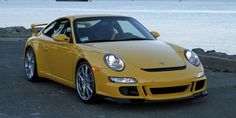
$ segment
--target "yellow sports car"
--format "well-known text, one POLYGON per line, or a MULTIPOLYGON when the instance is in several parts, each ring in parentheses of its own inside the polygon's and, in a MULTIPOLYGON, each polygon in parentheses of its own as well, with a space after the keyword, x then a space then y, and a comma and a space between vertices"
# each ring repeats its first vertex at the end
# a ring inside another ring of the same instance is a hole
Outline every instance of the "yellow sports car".
POLYGON ((149 32, 146 28, 133 18, 125 16, 109 15, 82 15, 80 16, 69 16, 60 18, 47 25, 47 24, 32 25, 33 36, 28 39, 25 45, 25 55, 24 64, 26 76, 29 81, 37 81, 41 77, 50 79, 57 82, 76 89, 79 97, 83 102, 88 104, 97 102, 100 97, 116 98, 132 100, 155 100, 159 101, 166 100, 173 100, 207 95, 206 87, 207 79, 204 74, 204 70, 198 57, 193 51, 183 48, 173 44, 164 42, 156 39, 159 35, 157 32, 149 32), (36 26, 47 26, 38 33, 36 26))

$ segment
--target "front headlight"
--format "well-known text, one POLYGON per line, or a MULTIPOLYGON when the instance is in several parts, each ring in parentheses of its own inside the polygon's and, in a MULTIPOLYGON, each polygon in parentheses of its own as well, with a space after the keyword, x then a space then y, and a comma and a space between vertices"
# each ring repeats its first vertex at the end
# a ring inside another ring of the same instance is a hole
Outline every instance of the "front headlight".
POLYGON ((125 65, 122 59, 112 54, 107 54, 104 56, 104 60, 107 65, 107 66, 116 71, 122 71, 124 69, 125 65))
POLYGON ((200 60, 198 56, 197 57, 197 53, 196 55, 193 51, 189 50, 185 50, 185 56, 188 61, 193 65, 195 66, 199 66, 200 64, 200 60))

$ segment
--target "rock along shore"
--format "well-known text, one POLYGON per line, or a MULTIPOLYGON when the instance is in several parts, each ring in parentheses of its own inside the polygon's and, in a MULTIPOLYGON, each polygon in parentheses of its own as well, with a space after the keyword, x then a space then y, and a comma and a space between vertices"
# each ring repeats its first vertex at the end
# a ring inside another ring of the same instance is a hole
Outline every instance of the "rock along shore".
MULTIPOLYGON (((15 27, 10 27, 0 28, 0 37, 27 37, 32 36, 32 32, 31 28, 29 29, 24 28, 26 27, 20 26, 13 26, 15 27)), ((37 28, 38 32, 39 31, 43 28, 37 28)))
POLYGON ((192 50, 199 56, 199 57, 205 69, 212 71, 229 72, 236 72, 236 55, 229 55, 225 53, 221 52, 217 52, 214 50, 206 51, 200 48, 196 48, 192 50))

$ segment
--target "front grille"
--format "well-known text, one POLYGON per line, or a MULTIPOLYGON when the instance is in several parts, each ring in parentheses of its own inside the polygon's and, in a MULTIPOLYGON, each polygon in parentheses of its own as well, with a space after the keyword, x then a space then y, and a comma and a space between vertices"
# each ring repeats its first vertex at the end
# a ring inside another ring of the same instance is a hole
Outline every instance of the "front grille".
POLYGON ((205 84, 205 80, 200 80, 202 81, 198 81, 197 80, 195 89, 196 91, 202 89, 203 88, 205 84))
POLYGON ((150 88, 151 93, 154 94, 169 94, 173 93, 184 92, 187 88, 188 86, 187 85, 185 86, 171 87, 157 88, 150 88))
POLYGON ((140 68, 143 70, 149 72, 158 72, 167 71, 171 71, 182 70, 186 69, 186 68, 185 64, 184 66, 173 67, 159 68, 140 68))

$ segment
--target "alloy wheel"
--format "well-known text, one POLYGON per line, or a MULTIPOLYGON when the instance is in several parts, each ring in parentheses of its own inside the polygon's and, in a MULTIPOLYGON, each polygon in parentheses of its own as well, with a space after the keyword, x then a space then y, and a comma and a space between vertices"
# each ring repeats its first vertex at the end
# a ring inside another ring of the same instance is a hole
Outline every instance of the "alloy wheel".
POLYGON ((95 87, 94 86, 94 76, 90 66, 88 64, 84 63, 85 64, 80 65, 77 71, 76 81, 76 85, 78 93, 81 99, 87 101, 85 100, 89 100, 93 95, 95 87))
POLYGON ((24 66, 25 64, 25 69, 26 75, 29 80, 33 78, 35 69, 35 61, 34 54, 32 50, 27 50, 25 58, 25 62, 24 66))

